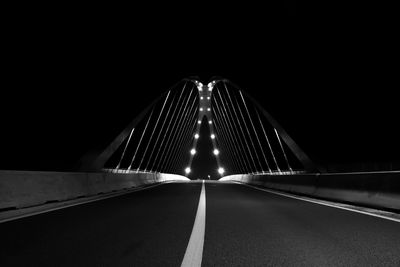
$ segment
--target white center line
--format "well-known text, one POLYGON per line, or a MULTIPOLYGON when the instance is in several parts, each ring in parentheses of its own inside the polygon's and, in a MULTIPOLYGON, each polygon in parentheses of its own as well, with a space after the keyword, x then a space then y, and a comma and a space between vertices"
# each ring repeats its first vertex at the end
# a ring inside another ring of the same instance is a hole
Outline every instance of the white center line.
POLYGON ((186 267, 201 266, 204 240, 205 230, 206 203, 206 194, 205 190, 204 179, 202 183, 202 188, 200 196, 199 203, 195 220, 193 228, 187 248, 182 262, 181 267, 186 267))

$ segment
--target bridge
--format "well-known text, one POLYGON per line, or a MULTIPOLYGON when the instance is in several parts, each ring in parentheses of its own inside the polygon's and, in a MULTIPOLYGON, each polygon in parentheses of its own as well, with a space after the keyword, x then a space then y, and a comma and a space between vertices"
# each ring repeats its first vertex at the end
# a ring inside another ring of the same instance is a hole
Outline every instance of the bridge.
POLYGON ((180 81, 167 90, 132 120, 107 147, 97 153, 83 157, 76 172, 50 172, 0 171, 0 266, 345 266, 400 266, 400 171, 344 173, 331 173, 312 160, 271 114, 255 99, 231 81, 218 77, 206 82, 188 78, 180 81))

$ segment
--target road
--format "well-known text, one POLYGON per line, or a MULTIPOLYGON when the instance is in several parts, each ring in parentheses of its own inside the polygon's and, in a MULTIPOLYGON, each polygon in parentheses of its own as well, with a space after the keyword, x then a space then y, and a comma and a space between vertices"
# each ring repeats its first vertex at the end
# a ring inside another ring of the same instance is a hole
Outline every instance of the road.
MULTIPOLYGON (((238 184, 206 182, 204 186, 206 200, 204 242, 201 262, 203 266, 400 266, 400 223, 353 212, 320 205, 273 194, 261 191, 238 184)), ((203 183, 170 183, 112 198, 54 211, 0 224, 0 266, 180 266, 184 257, 193 228, 203 183)))

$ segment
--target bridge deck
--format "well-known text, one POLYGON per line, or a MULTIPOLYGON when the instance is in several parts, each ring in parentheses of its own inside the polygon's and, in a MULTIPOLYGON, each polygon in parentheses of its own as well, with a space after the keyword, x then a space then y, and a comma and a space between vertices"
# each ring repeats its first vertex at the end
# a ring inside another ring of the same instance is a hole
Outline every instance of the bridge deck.
MULTIPOLYGON (((206 220, 202 266, 384 266, 400 266, 400 223, 353 212, 333 208, 255 190, 238 184, 220 183, 206 183, 206 220)), ((136 192, 117 197, 68 208, 0 224, 0 266, 19 265, 42 266, 179 266, 185 253, 196 215, 202 183, 174 183, 161 185, 148 190, 136 192)))

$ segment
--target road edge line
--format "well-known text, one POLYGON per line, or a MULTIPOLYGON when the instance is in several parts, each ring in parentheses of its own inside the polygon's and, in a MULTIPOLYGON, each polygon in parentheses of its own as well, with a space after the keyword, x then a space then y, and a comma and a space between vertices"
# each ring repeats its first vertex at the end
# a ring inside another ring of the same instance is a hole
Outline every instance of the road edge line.
POLYGON ((332 202, 328 203, 314 199, 307 198, 293 195, 288 193, 283 193, 275 191, 270 189, 262 188, 256 186, 243 183, 234 181, 230 181, 233 182, 233 183, 249 187, 257 190, 266 192, 274 194, 291 198, 299 200, 306 201, 311 203, 318 204, 331 207, 340 209, 354 212, 367 215, 384 219, 396 222, 400 222, 400 219, 394 218, 365 211, 357 210, 359 209, 354 209, 347 207, 341 207, 343 206, 333 204, 332 202))

